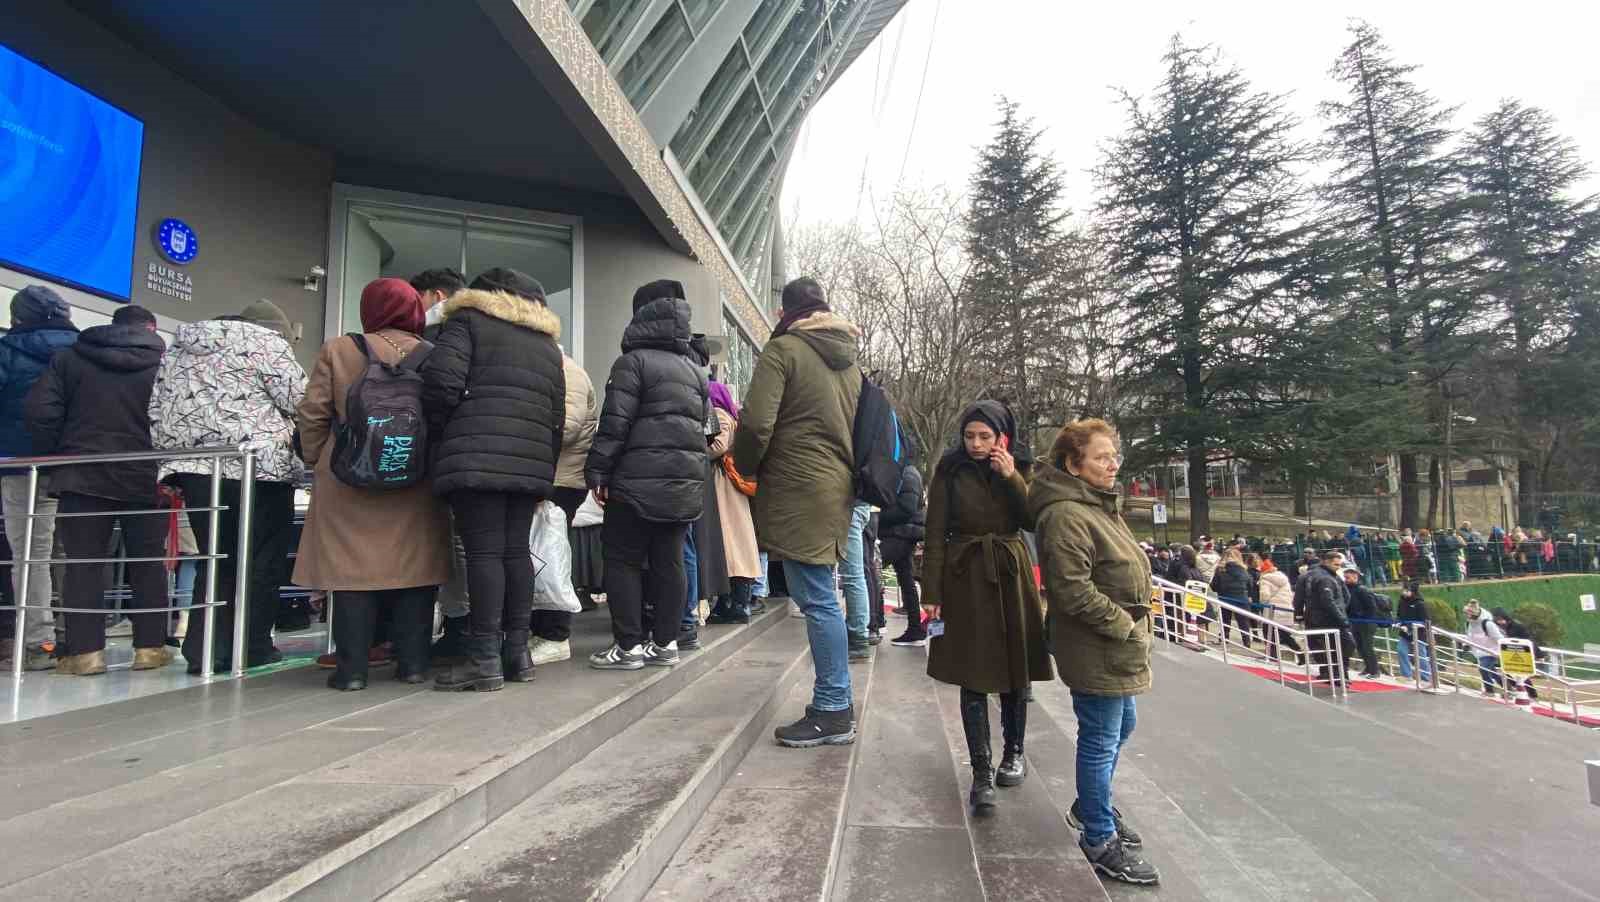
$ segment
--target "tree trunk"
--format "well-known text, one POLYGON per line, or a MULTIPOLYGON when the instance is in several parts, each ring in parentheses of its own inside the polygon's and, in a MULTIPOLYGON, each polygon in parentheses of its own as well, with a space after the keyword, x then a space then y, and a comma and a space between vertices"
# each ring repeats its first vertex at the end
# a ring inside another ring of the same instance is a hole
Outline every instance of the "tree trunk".
POLYGON ((1310 479, 1306 476, 1298 476, 1291 479, 1293 494, 1293 515, 1298 518, 1307 516, 1309 512, 1310 479))
POLYGON ((1210 500, 1207 490, 1207 456, 1205 448, 1191 444, 1187 452, 1187 467, 1189 487, 1190 523, 1191 538, 1211 534, 1210 509, 1210 500))
POLYGON ((1442 484, 1442 471, 1440 459, 1436 456, 1430 458, 1429 475, 1429 483, 1430 489, 1428 510, 1426 520, 1427 528, 1434 529, 1437 525, 1437 518, 1443 493, 1442 484))
POLYGON ((1416 530, 1420 525, 1420 511, 1419 456, 1415 451, 1399 455, 1400 471, 1400 527, 1416 530))
POLYGON ((1517 525, 1530 529, 1538 526, 1539 500, 1538 496, 1540 485, 1538 463, 1531 459, 1519 458, 1517 463, 1518 495, 1517 525))

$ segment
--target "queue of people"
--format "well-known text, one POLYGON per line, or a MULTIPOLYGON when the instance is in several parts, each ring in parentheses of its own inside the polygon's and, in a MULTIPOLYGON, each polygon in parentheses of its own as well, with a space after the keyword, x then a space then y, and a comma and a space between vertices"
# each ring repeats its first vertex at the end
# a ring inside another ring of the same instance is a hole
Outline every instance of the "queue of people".
MULTIPOLYGON (((597 528, 612 641, 586 660, 600 670, 672 667, 695 641, 699 599, 712 598, 711 622, 745 624, 759 608, 771 561, 804 619, 815 681, 803 714, 774 732, 778 744, 799 749, 853 743, 858 727, 850 665, 882 636, 878 549, 898 576, 908 628, 892 644, 927 648, 929 676, 957 687, 972 771, 968 800, 975 816, 995 815, 1004 789, 1026 781, 1025 739, 1032 682, 1063 679, 1078 719, 1077 796, 1068 817, 1092 866, 1113 879, 1149 885, 1160 874, 1137 853, 1143 842, 1112 801, 1117 762, 1137 723, 1136 696, 1151 689, 1150 565, 1121 515, 1119 436, 1107 422, 1083 419, 1061 429, 1046 461, 1035 461, 1004 403, 979 399, 962 416, 952 449, 938 457, 928 482, 905 462, 893 502, 876 511, 861 495, 852 436, 863 389, 858 327, 832 310, 818 282, 801 277, 783 288, 781 317, 757 364, 742 405, 710 375, 705 337, 695 334, 683 285, 666 279, 640 287, 602 397, 559 344, 561 326, 537 281, 512 269, 491 269, 468 282, 448 269, 370 283, 360 294, 361 333, 328 339, 307 378, 285 340, 288 319, 264 301, 233 317, 182 326, 169 349, 154 332, 154 317, 134 306, 61 346, 26 401, 32 451, 170 450, 234 443, 251 450, 257 502, 249 525, 234 513, 244 472, 235 461, 213 475, 207 462, 54 471, 50 491, 64 509, 115 513, 157 509, 159 486, 203 508, 215 474, 223 486, 222 542, 250 528, 258 549, 250 579, 249 665, 273 661, 272 617, 257 615, 283 579, 291 485, 302 464, 312 469, 311 500, 294 565, 293 583, 335 597, 331 689, 365 689, 380 645, 392 650, 396 679, 420 684, 433 664, 435 689, 490 691, 533 679, 537 664, 570 656, 570 611, 535 612, 529 532, 541 504, 554 503, 570 525, 576 562, 581 530, 597 528), (1001 753, 994 755, 989 696, 998 695, 1001 753), (927 542, 919 595, 914 549, 927 542), (720 560, 710 574, 699 564, 713 545, 720 560), (78 429, 84 416, 111 421, 78 429)), ((150 566, 131 571, 137 608, 166 606, 163 535, 133 527, 128 549, 150 566)), ((68 617, 63 673, 103 673, 104 616, 68 617)), ((160 616, 135 614, 136 667, 161 667, 170 657, 160 616)), ((72 603, 98 608, 104 588, 84 569, 66 587, 72 603)), ((56 322, 55 311, 23 302, 25 322, 56 322)), ((103 538, 64 527, 70 553, 103 538)), ((183 649, 192 670, 201 663, 193 624, 183 649)), ((1188 566, 1220 566, 1190 553, 1188 566)))

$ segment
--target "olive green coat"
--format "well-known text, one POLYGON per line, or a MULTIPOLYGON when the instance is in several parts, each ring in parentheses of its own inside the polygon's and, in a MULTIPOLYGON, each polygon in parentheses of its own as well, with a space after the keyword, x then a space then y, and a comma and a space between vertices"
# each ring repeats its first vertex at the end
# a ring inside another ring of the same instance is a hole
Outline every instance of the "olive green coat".
POLYGON ((831 312, 820 312, 794 323, 789 332, 768 342, 758 360, 734 436, 732 451, 738 472, 758 482, 751 506, 759 546, 775 559, 834 566, 843 556, 854 498, 851 434, 863 376, 857 366, 859 329, 831 312))
POLYGON ((1044 635, 1043 609, 1034 575, 1033 560, 1019 531, 1033 528, 1027 504, 1028 486, 1021 472, 1002 479, 985 462, 974 461, 959 452, 940 461, 930 485, 923 569, 923 605, 941 605, 945 634, 931 639, 927 673, 938 680, 985 693, 1009 692, 1053 677, 1044 635))
POLYGON ((1062 681, 1073 690, 1093 695, 1126 696, 1143 693, 1151 688, 1151 628, 1149 615, 1152 586, 1148 559, 1122 518, 1120 493, 1096 490, 1080 479, 1054 466, 1042 466, 1030 487, 1029 505, 1037 524, 1036 536, 1049 614, 1051 646, 1062 681))

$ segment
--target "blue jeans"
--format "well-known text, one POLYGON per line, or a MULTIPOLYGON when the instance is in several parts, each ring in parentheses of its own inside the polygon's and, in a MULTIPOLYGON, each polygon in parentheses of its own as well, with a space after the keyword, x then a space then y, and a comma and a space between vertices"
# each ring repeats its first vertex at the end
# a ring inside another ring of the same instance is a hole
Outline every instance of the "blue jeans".
POLYGON ((805 615, 810 649, 815 672, 815 681, 812 706, 816 711, 833 712, 850 709, 852 703, 852 687, 847 658, 848 642, 844 618, 840 608, 834 582, 834 566, 783 561, 783 566, 790 596, 805 615))
POLYGON ((850 524, 844 559, 840 565, 845 605, 847 628, 850 640, 858 644, 866 644, 870 611, 865 566, 864 530, 870 517, 871 505, 859 504, 852 508, 850 524))
POLYGON ((1137 720, 1135 698, 1091 695, 1074 690, 1071 694, 1078 723, 1076 774, 1079 813, 1084 826, 1083 844, 1092 847, 1104 845, 1115 832, 1112 808, 1112 784, 1121 749, 1133 731, 1137 720))
POLYGON ((769 597, 770 591, 767 576, 767 572, 769 565, 769 558, 767 552, 762 551, 758 555, 760 575, 755 581, 752 592, 752 598, 763 599, 769 597))
MULTIPOLYGON (((1398 638, 1399 660, 1402 677, 1406 679, 1412 678, 1413 672, 1411 661, 1413 640, 1402 634, 1398 638)), ((1432 677, 1430 653, 1427 645, 1419 641, 1416 644, 1422 678, 1425 681, 1431 681, 1432 677)))
POLYGON ((690 524, 684 543, 684 558, 686 578, 686 599, 684 611, 681 621, 681 631, 696 632, 699 626, 698 613, 698 559, 695 532, 696 524, 690 524))

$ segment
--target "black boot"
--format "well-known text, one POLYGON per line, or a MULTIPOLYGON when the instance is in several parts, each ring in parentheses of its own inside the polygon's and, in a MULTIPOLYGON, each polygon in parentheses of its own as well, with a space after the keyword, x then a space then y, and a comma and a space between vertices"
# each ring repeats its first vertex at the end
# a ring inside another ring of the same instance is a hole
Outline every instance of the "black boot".
POLYGON ((481 633, 474 631, 469 633, 465 641, 468 656, 463 660, 453 662, 436 676, 435 689, 442 691, 492 691, 502 689, 504 681, 501 652, 501 636, 498 631, 481 633))
POLYGON ((444 618, 442 636, 432 644, 430 655, 434 659, 464 657, 467 652, 466 647, 467 615, 444 618))
POLYGON ((1003 756, 997 772, 996 781, 999 786, 1006 787, 1017 786, 1024 782, 1026 775, 1026 766, 1023 747, 1026 728, 1027 704, 1023 691, 1000 694, 1000 702, 1004 742, 1003 756))
POLYGON ((960 692, 960 707, 963 727, 969 750, 973 775, 969 801, 973 817, 986 817, 993 814, 996 806, 996 797, 990 747, 990 729, 989 725, 987 695, 962 688, 960 692))
POLYGON ((504 679, 515 682, 534 682, 534 668, 529 647, 529 631, 509 631, 504 634, 501 652, 504 679))

